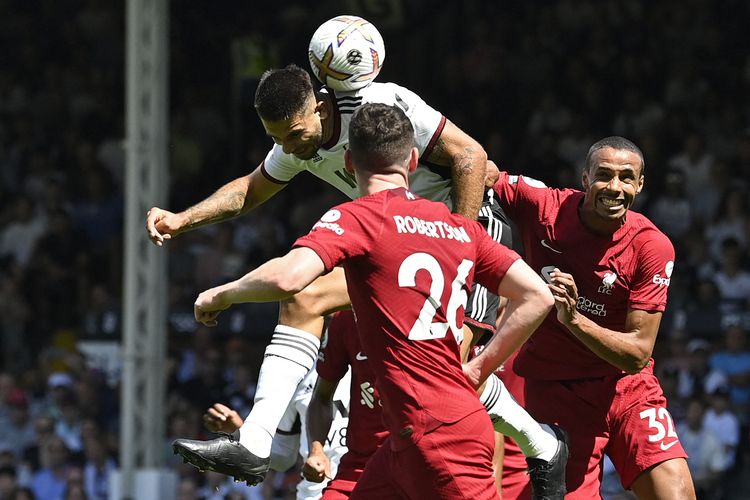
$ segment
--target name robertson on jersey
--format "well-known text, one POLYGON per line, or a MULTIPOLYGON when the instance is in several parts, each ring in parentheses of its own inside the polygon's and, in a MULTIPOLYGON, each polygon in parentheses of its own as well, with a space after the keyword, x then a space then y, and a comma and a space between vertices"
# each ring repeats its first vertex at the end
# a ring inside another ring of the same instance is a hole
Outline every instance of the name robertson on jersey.
POLYGON ((452 226, 442 221, 427 221, 411 216, 404 216, 394 215, 393 219, 396 225, 397 232, 404 234, 419 234, 434 238, 452 239, 462 243, 469 243, 472 241, 463 226, 456 227, 452 226))

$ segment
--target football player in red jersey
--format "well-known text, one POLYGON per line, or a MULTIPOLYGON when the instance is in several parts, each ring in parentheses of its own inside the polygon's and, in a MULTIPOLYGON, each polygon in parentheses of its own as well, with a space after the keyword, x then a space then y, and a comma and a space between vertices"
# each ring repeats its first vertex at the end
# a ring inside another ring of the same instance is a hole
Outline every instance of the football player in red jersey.
POLYGON ((408 190, 408 172, 417 166, 418 157, 411 125, 400 107, 368 103, 355 112, 350 125, 350 147, 346 154, 346 165, 355 175, 362 197, 329 210, 306 236, 300 237, 287 255, 270 261, 237 280, 202 292, 194 304, 196 319, 205 325, 215 325, 219 313, 235 303, 273 301, 290 296, 339 264, 343 267, 362 345, 375 373, 383 405, 383 418, 390 435, 369 461, 350 498, 456 498, 462 495, 474 498, 498 498, 492 474, 493 427, 474 391, 496 367, 528 338, 553 305, 552 294, 540 278, 511 250, 495 242, 478 223, 451 213, 445 205, 419 198, 408 190), (471 364, 471 378, 465 378, 459 352, 465 307, 470 285, 475 279, 510 300, 502 326, 471 364))
POLYGON ((653 372, 652 352, 666 301, 675 255, 671 242, 644 215, 628 210, 644 185, 644 158, 638 146, 622 137, 607 137, 589 148, 582 180, 584 190, 552 189, 535 180, 502 172, 494 188, 503 207, 519 229, 526 261, 549 281, 558 314, 550 314, 534 336, 522 348, 515 362, 515 370, 525 378, 526 408, 538 419, 558 424, 568 431, 570 438, 570 459, 567 469, 568 499, 598 498, 603 454, 611 457, 625 486, 641 498, 678 499, 695 498, 690 472, 659 383, 653 372))
POLYGON ((368 460, 389 434, 382 421, 382 405, 379 393, 375 385, 375 374, 359 338, 353 313, 349 311, 342 311, 335 314, 329 324, 326 337, 322 344, 316 366, 318 376, 307 412, 307 428, 310 450, 302 470, 303 475, 307 480, 321 482, 329 475, 329 458, 325 452, 325 441, 333 420, 333 396, 341 379, 351 366, 350 402, 346 438, 348 450, 340 460, 336 474, 323 492, 322 500, 336 500, 348 498, 362 473, 368 460))

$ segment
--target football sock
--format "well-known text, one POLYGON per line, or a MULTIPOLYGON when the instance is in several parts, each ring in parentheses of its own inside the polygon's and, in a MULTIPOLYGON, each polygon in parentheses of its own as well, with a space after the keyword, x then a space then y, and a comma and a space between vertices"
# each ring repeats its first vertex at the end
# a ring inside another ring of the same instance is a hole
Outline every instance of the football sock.
POLYGON ((260 370, 253 407, 240 429, 239 442, 255 455, 262 458, 270 456, 272 441, 278 425, 300 382, 314 365, 320 345, 320 340, 308 332, 282 325, 277 325, 270 343, 267 347, 260 370))
POLYGON ((558 441, 554 432, 548 425, 539 423, 522 407, 515 400, 499 378, 494 373, 487 380, 484 390, 480 396, 480 400, 490 414, 495 430, 514 439, 527 458, 537 458, 548 461, 553 458, 557 451, 558 441))

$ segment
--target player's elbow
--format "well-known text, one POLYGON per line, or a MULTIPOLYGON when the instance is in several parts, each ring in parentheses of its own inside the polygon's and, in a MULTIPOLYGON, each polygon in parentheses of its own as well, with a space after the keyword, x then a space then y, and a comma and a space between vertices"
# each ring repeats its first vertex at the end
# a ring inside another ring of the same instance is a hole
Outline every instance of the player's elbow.
POLYGON ((648 366, 650 359, 650 355, 642 356, 643 355, 639 355, 631 357, 627 362, 625 366, 621 368, 626 372, 631 375, 638 373, 648 366))
POLYGON ((281 273, 276 277, 275 282, 276 287, 284 294, 288 296, 292 296, 303 290, 309 282, 307 279, 305 274, 302 269, 291 267, 288 271, 281 273))

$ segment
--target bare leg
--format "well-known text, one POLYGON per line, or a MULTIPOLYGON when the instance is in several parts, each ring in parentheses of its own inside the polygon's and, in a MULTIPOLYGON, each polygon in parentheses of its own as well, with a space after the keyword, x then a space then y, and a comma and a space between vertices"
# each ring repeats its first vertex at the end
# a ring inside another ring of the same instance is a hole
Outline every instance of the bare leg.
POLYGON ((291 298, 280 303, 279 323, 268 347, 259 373, 254 405, 240 431, 240 443, 257 456, 263 457, 270 455, 271 443, 277 427, 299 383, 313 366, 316 360, 326 314, 350 306, 343 269, 335 268, 332 272, 320 277, 303 290, 291 298))
POLYGON ((632 490, 640 500, 694 500, 696 496, 692 479, 686 459, 678 458, 665 461, 653 466, 642 473, 638 477, 631 486, 632 490))

